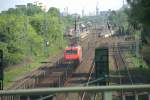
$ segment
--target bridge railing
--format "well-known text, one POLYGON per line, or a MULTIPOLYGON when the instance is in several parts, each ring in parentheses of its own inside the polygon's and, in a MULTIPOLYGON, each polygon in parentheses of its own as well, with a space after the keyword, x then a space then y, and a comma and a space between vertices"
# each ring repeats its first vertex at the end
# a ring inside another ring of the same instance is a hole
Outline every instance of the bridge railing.
MULTIPOLYGON (((148 85, 127 85, 109 86, 97 86, 79 87, 71 87, 47 88, 30 89, 26 89, 10 90, 1 90, 0 92, 0 96, 1 100, 20 100, 20 96, 25 97, 23 98, 27 97, 26 98, 25 100, 30 100, 30 96, 39 96, 39 100, 45 100, 48 96, 48 98, 52 97, 50 98, 53 100, 53 99, 58 100, 54 97, 57 95, 61 94, 65 94, 65 96, 66 100, 71 100, 73 99, 69 99, 69 94, 72 93, 78 93, 79 95, 78 100, 82 100, 82 92, 88 92, 86 93, 96 94, 94 95, 89 95, 92 96, 90 100, 112 100, 113 96, 113 95, 117 93, 116 91, 125 91, 123 93, 121 96, 122 100, 127 100, 126 97, 131 95, 131 91, 133 93, 132 96, 134 95, 134 100, 141 100, 139 96, 140 95, 145 95, 148 97, 143 97, 147 99, 141 99, 144 100, 150 100, 150 85, 146 84, 148 85), (98 98, 102 99, 95 99, 99 96, 96 97, 97 94, 100 94, 101 97, 98 98), (44 98, 43 95, 46 95, 44 98)), ((121 92, 117 92, 119 93, 121 92)))

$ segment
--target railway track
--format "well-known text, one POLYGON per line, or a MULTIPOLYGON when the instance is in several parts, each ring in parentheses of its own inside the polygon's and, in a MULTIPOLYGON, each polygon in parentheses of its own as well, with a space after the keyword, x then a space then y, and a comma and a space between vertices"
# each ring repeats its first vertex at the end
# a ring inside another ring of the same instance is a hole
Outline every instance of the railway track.
MULTIPOLYGON (((59 59, 58 61, 53 64, 47 64, 30 73, 31 74, 28 74, 22 78, 17 80, 13 85, 7 88, 8 89, 22 89, 29 88, 33 88, 37 87, 37 84, 41 82, 43 79, 45 77, 49 74, 54 74, 51 72, 65 72, 65 70, 69 67, 67 67, 68 65, 61 64, 62 60, 63 59, 59 59), (63 68, 63 67, 60 66, 67 66, 63 68)), ((74 66, 71 68, 75 68, 73 67, 77 64, 73 64, 69 66, 74 66)))
MULTIPOLYGON (((79 67, 81 66, 79 65, 78 67, 78 64, 76 63, 63 64, 65 63, 61 60, 59 64, 57 66, 59 67, 53 67, 55 68, 51 67, 54 69, 50 69, 49 68, 50 72, 48 72, 44 79, 40 82, 39 83, 37 86, 38 87, 57 87, 66 86, 66 82, 69 78, 73 76, 74 74, 73 72, 79 67)), ((84 39, 82 39, 81 44, 81 45, 84 49, 85 50, 85 48, 83 44, 86 42, 87 37, 86 35, 84 39)), ((85 52, 86 52, 86 51, 82 51, 85 52)), ((84 53, 83 54, 84 56, 84 53)))
MULTIPOLYGON (((113 77, 111 80, 112 83, 123 85, 122 84, 126 85, 124 84, 130 84, 132 85, 137 84, 141 84, 145 83, 145 78, 141 78, 143 77, 143 75, 136 73, 131 68, 130 70, 130 66, 127 65, 129 65, 126 59, 128 58, 126 57, 125 56, 125 52, 129 52, 127 51, 122 51, 120 47, 117 45, 114 46, 118 48, 115 48, 114 50, 114 54, 113 56, 115 68, 114 71, 115 71, 115 75, 119 76, 118 77, 114 79, 113 77)), ((147 96, 142 90, 140 91, 125 91, 121 90, 121 91, 116 92, 112 95, 115 95, 113 96, 113 100, 124 100, 124 99, 128 100, 132 100, 138 96, 141 96, 143 98, 147 98, 147 96)), ((146 100, 148 99, 144 99, 142 100, 146 100)), ((135 66, 134 67, 135 69, 135 66)))
MULTIPOLYGON (((74 70, 79 67, 80 68, 81 65, 85 64, 85 62, 81 63, 80 67, 79 65, 78 67, 78 64, 74 63, 68 64, 64 64, 62 59, 61 56, 59 60, 58 60, 53 64, 45 64, 43 67, 39 68, 31 73, 28 74, 22 78, 21 78, 16 81, 15 81, 13 85, 7 88, 8 89, 24 89, 31 88, 48 87, 60 87, 64 86, 66 82, 72 75, 72 74, 74 75, 76 74, 72 72, 76 71, 74 70)), ((87 36, 84 36, 84 37, 81 42, 81 44, 83 47, 84 51, 83 55, 85 55, 86 50, 89 49, 86 47, 90 45, 85 45, 87 44, 88 36, 86 33, 87 36)), ((4 99, 8 100, 12 100, 13 99, 10 99, 14 97, 8 97, 4 99)), ((88 59, 87 63, 90 60, 92 59, 88 59)), ((87 58, 89 57, 84 57, 87 58)), ((32 97, 31 98, 32 100, 32 97)))
POLYGON ((46 69, 50 71, 45 75, 45 76, 43 80, 36 85, 38 87, 36 88, 43 87, 62 87, 67 79, 72 75, 72 73, 77 66, 78 65, 74 63, 72 64, 62 64, 62 63, 60 64, 56 67, 51 67, 50 69, 46 69))
MULTIPOLYGON (((138 70, 136 74, 136 70, 132 70, 137 67, 138 68, 137 66, 129 66, 129 63, 133 62, 132 61, 130 62, 127 61, 128 57, 125 56, 126 52, 130 52, 128 51, 123 51, 117 46, 115 47, 118 47, 115 51, 113 56, 116 68, 115 66, 115 69, 119 76, 123 76, 121 77, 120 78, 121 82, 115 82, 118 84, 144 84, 144 83, 146 84, 150 82, 147 77, 143 77, 142 72, 139 72, 138 73, 138 70)), ((141 69, 142 71, 142 68, 141 69)))
MULTIPOLYGON (((73 63, 65 64, 62 59, 61 57, 59 60, 58 60, 53 64, 47 64, 40 68, 39 68, 31 73, 22 78, 17 80, 13 85, 6 89, 22 89, 33 88, 50 87, 60 87, 64 86, 65 82, 70 78, 68 77, 71 77, 73 73, 78 66, 78 64, 77 63, 73 63)), ((3 99, 7 100, 11 100, 13 99, 10 99, 15 97, 7 97, 3 99)), ((83 39, 81 43, 83 44, 81 45, 86 44, 82 42, 85 42, 87 39, 87 37, 83 39)), ((23 99, 24 97, 21 96, 20 98, 22 98, 21 100, 25 100, 27 99, 23 99)), ((37 97, 33 97, 34 99, 39 97, 35 96, 37 97)), ((30 99, 32 99, 32 96, 30 96, 30 99)), ((17 100, 19 98, 15 98, 17 100)), ((85 47, 84 50, 86 50, 85 47)))
MULTIPOLYGON (((84 41, 81 42, 81 44, 83 51, 83 60, 81 64, 79 65, 75 71, 74 73, 73 71, 72 77, 71 77, 65 82, 64 86, 66 87, 79 86, 84 84, 93 79, 92 75, 93 69, 91 65, 92 65, 94 57, 94 52, 96 45, 93 47, 94 42, 95 44, 95 39, 93 39, 93 34, 91 33, 89 33, 85 39, 84 37, 84 41)), ((82 99, 82 95, 83 97, 84 93, 78 93, 80 94, 75 93, 71 93, 67 95, 72 98, 70 99, 73 100, 77 100, 78 98, 79 95, 82 99)), ((60 94, 56 96, 56 100, 66 100, 66 95, 64 94, 60 94)))
POLYGON ((116 83, 120 84, 127 84, 128 82, 128 84, 132 83, 132 81, 130 73, 128 69, 128 65, 127 67, 126 64, 124 63, 126 63, 122 56, 122 55, 119 49, 117 48, 116 47, 115 54, 114 53, 113 57, 115 61, 116 71, 120 77, 122 74, 122 76, 127 76, 127 80, 126 78, 119 77, 121 78, 119 78, 119 82, 116 83), (122 72, 123 70, 124 72, 125 73, 122 72))
MULTIPOLYGON (((45 64, 41 67, 35 70, 30 73, 27 74, 19 79, 15 80, 12 85, 6 88, 7 89, 25 89, 30 88, 45 87, 49 86, 50 87, 58 87, 63 86, 63 85, 67 79, 71 76, 72 72, 76 69, 78 65, 76 63, 68 64, 64 64, 62 60, 63 56, 62 58, 63 53, 62 51, 62 54, 59 55, 60 57, 56 59, 50 63, 48 62, 43 62, 47 64, 45 64)), ((87 39, 87 35, 83 34, 84 38, 82 39, 81 44, 85 44, 82 42, 85 42, 87 39)))
MULTIPOLYGON (((92 66, 91 67, 94 56, 94 51, 96 47, 101 46, 106 44, 104 43, 108 43, 113 40, 110 39, 112 38, 105 39, 97 38, 94 34, 90 33, 92 34, 88 34, 84 40, 82 40, 81 45, 83 48, 83 61, 79 66, 76 64, 75 63, 71 64, 63 64, 61 57, 56 63, 51 66, 45 66, 38 69, 38 70, 31 74, 27 76, 23 79, 17 81, 12 87, 14 89, 36 88, 39 87, 59 87, 66 86, 64 87, 72 86, 76 86, 84 84, 82 83, 87 83, 94 78, 92 78, 93 67, 92 66)), ((118 76, 125 76, 124 78, 120 77, 119 79, 111 81, 116 84, 124 84, 128 83, 133 84, 133 81, 132 76, 127 66, 126 65, 125 59, 122 54, 124 53, 120 52, 119 48, 118 48, 114 51, 116 51, 113 56, 115 64, 115 70, 118 76)), ((81 100, 86 100, 90 99, 89 97, 91 94, 86 93, 82 92, 84 93, 74 94, 68 94, 67 96, 73 97, 71 99, 71 100, 75 100, 79 99, 76 97, 80 96, 81 100)), ((56 93, 56 100, 66 100, 66 95, 62 94, 62 95, 59 94, 58 96, 56 93)), ((125 93, 124 91, 121 91, 119 96, 117 92, 117 97, 118 95, 119 99, 113 99, 116 100, 121 100, 120 95, 124 95, 125 93)), ((126 94, 127 96, 128 94, 128 93, 126 94)))
MULTIPOLYGON (((122 76, 122 75, 121 71, 126 70, 126 68, 125 63, 121 55, 121 53, 119 49, 120 48, 115 48, 115 50, 113 51, 115 51, 113 56, 114 60, 116 73, 119 75, 117 76, 122 76)), ((122 89, 121 91, 120 91, 116 93, 114 93, 114 95, 113 99, 116 100, 122 100, 122 99, 124 92, 122 89)), ((120 84, 120 85, 125 83, 123 82, 124 78, 120 77, 118 78, 120 79, 115 80, 114 84, 115 83, 120 84)))

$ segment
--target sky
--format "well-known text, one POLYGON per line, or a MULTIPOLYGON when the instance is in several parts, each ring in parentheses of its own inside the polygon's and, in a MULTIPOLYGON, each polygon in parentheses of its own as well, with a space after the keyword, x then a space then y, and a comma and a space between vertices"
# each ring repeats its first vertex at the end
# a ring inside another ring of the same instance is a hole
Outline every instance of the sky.
POLYGON ((81 14, 81 12, 83 9, 85 13, 94 12, 96 8, 97 3, 100 11, 105 11, 109 9, 114 10, 116 10, 122 7, 123 3, 123 0, 0 0, 0 11, 7 10, 9 8, 14 8, 16 4, 17 5, 21 5, 29 3, 33 3, 37 1, 40 2, 42 2, 45 6, 46 4, 47 10, 50 7, 56 7, 60 9, 60 11, 64 11, 64 8, 68 8, 69 13, 77 13, 81 14))

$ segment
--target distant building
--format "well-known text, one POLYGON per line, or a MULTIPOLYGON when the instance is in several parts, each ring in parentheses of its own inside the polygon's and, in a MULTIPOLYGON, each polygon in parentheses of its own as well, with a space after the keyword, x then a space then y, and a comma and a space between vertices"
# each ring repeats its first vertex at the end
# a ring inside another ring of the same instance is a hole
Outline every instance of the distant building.
POLYGON ((68 16, 68 7, 64 8, 64 11, 62 12, 62 16, 68 16))
POLYGON ((38 6, 39 7, 44 11, 45 11, 49 10, 47 8, 47 6, 40 2, 36 1, 35 3, 34 1, 34 5, 38 6))
POLYGON ((100 16, 108 16, 109 15, 109 11, 100 11, 100 16))
POLYGON ((1 13, 5 14, 6 13, 8 12, 6 11, 1 11, 1 13))
POLYGON ((16 5, 16 8, 26 8, 26 5, 16 5))
POLYGON ((27 7, 30 7, 34 5, 31 3, 27 3, 27 7))

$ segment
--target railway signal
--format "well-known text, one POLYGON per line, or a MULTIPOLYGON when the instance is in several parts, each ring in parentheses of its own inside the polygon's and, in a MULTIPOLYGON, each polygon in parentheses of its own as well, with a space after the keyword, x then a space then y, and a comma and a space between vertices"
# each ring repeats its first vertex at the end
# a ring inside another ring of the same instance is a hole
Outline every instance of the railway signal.
POLYGON ((108 57, 108 48, 96 48, 95 51, 95 67, 96 79, 103 78, 105 79, 103 80, 102 80, 97 84, 100 85, 107 85, 108 82, 107 81, 105 77, 106 76, 110 75, 109 74, 109 70, 108 57))

